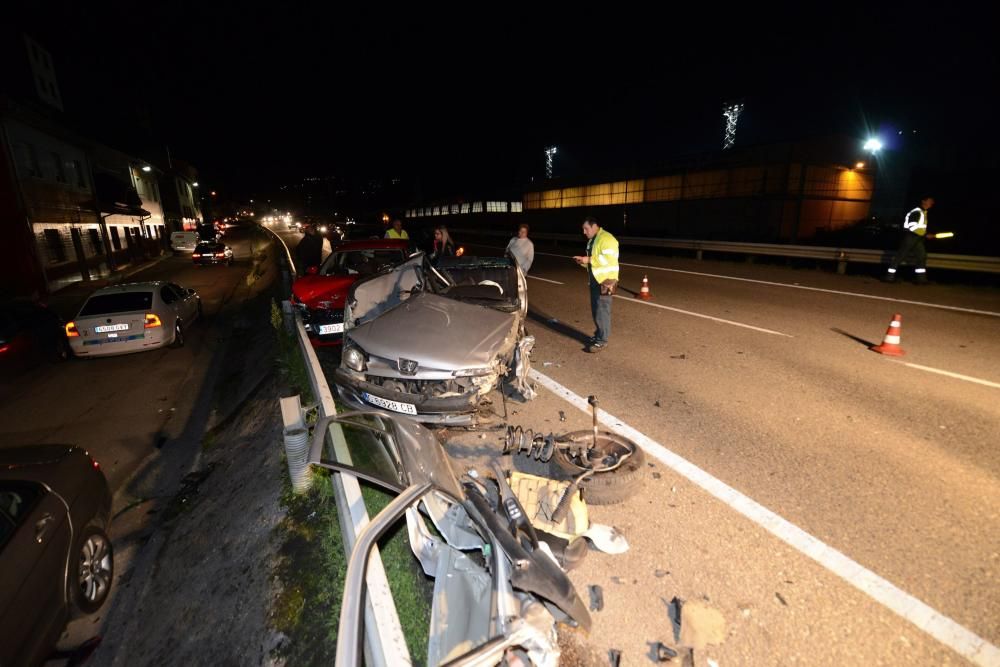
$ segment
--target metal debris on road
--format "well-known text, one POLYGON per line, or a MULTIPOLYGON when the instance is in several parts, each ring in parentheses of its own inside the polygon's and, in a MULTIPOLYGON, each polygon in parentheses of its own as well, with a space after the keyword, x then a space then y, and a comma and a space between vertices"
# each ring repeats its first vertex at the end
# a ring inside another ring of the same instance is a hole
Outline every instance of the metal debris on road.
POLYGON ((788 606, 788 602, 786 600, 779 592, 775 592, 775 595, 777 599, 782 605, 787 606, 788 606))
POLYGON ((567 421, 566 420, 565 412, 561 410, 559 412, 560 421, 563 422, 567 421))
POLYGON ((611 581, 616 584, 624 584, 625 582, 618 576, 611 576, 611 581))
POLYGON ((657 407, 661 407, 660 401, 659 400, 655 400, 657 401, 654 401, 654 406, 657 407))
POLYGON ((661 642, 657 642, 655 645, 655 653, 657 661, 662 662, 668 661, 678 656, 678 653, 674 650, 661 642))
POLYGON ((654 572, 654 576, 658 578, 662 578, 662 577, 670 574, 670 571, 665 570, 661 569, 656 569, 654 572))
POLYGON ((686 359, 686 354, 683 353, 679 355, 671 355, 670 358, 673 359, 677 359, 682 360, 686 359))
POLYGON ((600 611, 604 608, 603 590, 600 585, 592 585, 588 588, 590 596, 590 605, 589 607, 590 611, 600 611))
POLYGON ((616 649, 609 649, 609 661, 610 667, 619 667, 621 658, 621 651, 616 649))

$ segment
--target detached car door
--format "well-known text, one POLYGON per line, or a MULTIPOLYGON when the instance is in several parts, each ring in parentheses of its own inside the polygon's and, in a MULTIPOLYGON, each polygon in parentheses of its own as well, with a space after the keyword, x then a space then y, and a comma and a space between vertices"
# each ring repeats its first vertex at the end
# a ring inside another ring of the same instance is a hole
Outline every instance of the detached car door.
POLYGON ((36 482, 0 480, 0 636, 0 665, 38 664, 59 637, 66 619, 66 571, 72 536, 65 506, 60 498, 36 482))

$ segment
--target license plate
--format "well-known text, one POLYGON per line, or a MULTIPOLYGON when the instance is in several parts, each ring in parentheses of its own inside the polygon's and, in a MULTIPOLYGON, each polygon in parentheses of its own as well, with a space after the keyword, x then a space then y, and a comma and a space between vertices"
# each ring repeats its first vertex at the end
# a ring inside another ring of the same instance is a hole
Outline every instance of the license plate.
POLYGON ((417 412, 415 406, 411 404, 394 401, 386 399, 364 392, 362 396, 364 400, 375 406, 382 407, 393 411, 416 416, 417 412))
POLYGON ((335 324, 327 324, 319 326, 319 334, 323 335, 339 333, 343 333, 344 329, 344 323, 337 323, 335 324))
POLYGON ((116 331, 123 331, 129 328, 129 324, 112 324, 114 325, 101 326, 97 326, 94 330, 98 333, 102 333, 116 331))

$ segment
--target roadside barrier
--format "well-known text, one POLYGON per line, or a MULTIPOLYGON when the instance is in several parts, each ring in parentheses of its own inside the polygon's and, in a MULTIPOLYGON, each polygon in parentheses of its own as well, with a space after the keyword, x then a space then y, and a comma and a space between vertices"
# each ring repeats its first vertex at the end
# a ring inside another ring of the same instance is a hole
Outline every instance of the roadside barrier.
MULTIPOLYGON (((772 256, 833 261, 837 262, 837 273, 844 274, 848 263, 887 264, 894 251, 777 244, 753 243, 618 236, 618 242, 623 246, 681 249, 693 251, 697 260, 702 260, 704 252, 739 254, 754 256, 772 256)), ((929 253, 927 261, 927 268, 957 270, 990 273, 1000 273, 1000 257, 929 253)), ((533 240, 548 240, 556 243, 565 242, 579 246, 583 237, 579 234, 543 233, 531 233, 533 240)), ((510 232, 490 229, 456 228, 451 233, 466 236, 510 237, 510 232)))
MULTIPOLYGON (((386 574, 378 549, 374 546, 368 559, 364 611, 365 645, 365 663, 373 667, 392 667, 412 664, 386 574)), ((338 516, 348 558, 352 552, 360 534, 370 521, 357 478, 353 475, 333 472, 332 481, 338 516)), ((298 313, 294 313, 294 329, 305 363, 311 389, 321 418, 337 414, 332 392, 298 313)), ((330 426, 332 445, 337 451, 337 458, 345 462, 349 461, 346 442, 340 425, 335 423, 330 426)), ((294 267, 288 247, 278 234, 269 229, 284 250, 282 272, 288 274, 289 286, 294 267)), ((287 410, 293 417, 284 416, 286 426, 296 415, 305 423, 298 397, 293 397, 297 410, 283 404, 283 416, 287 410)), ((325 439, 325 433, 313 433, 313 438, 325 439)), ((286 301, 281 305, 286 313, 290 306, 286 301)))

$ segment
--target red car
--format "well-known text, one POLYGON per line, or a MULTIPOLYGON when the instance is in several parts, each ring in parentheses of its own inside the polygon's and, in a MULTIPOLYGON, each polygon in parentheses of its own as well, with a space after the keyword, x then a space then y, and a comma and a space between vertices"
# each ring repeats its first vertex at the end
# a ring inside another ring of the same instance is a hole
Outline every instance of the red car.
POLYGON ((313 268, 304 276, 295 281, 292 288, 292 303, 300 310, 306 330, 314 346, 339 345, 343 337, 343 312, 344 302, 351 287, 357 280, 377 274, 401 263, 409 254, 409 243, 404 240, 376 239, 344 242, 335 246, 333 251, 318 269, 313 268))

